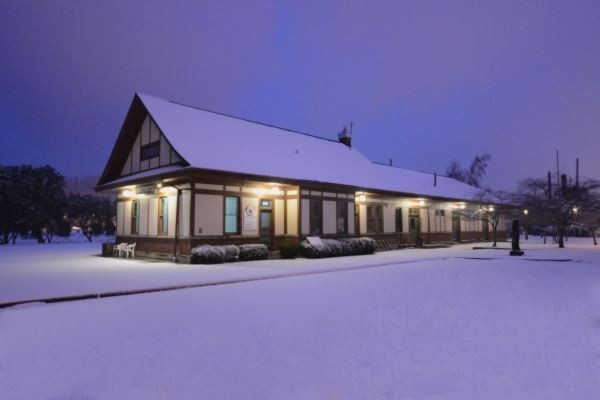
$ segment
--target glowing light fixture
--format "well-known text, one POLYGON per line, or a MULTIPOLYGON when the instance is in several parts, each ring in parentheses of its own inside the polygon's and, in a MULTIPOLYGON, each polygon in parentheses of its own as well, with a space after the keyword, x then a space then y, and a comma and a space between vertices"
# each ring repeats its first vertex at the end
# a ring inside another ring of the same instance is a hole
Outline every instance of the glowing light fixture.
POLYGON ((488 210, 490 211, 488 212, 494 212, 494 207, 493 206, 489 206, 488 210))
POLYGON ((578 213, 579 209, 577 207, 573 207, 573 211, 575 214, 578 213))
POLYGON ((283 191, 282 191, 276 187, 275 186, 270 189, 270 193, 274 195, 279 195, 283 194, 283 191))
POLYGON ((135 195, 136 194, 132 191, 130 190, 124 190, 122 194, 125 197, 131 197, 135 195))
POLYGON ((466 207, 466 205, 465 204, 461 204, 460 207, 460 209, 465 209, 466 207))
POLYGON ((425 205, 425 201, 423 200, 419 200, 419 203, 418 203, 420 207, 426 206, 425 205))
POLYGON ((526 209, 522 211, 524 212, 523 213, 526 215, 530 214, 528 213, 530 212, 526 209))

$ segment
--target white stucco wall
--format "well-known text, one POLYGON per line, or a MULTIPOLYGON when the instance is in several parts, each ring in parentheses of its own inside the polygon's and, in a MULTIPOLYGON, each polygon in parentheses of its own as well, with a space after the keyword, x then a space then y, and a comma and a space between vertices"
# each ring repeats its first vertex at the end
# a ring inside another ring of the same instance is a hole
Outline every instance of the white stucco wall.
MULTIPOLYGON (((153 197, 148 199, 148 236, 156 236, 158 233, 158 212, 159 214, 158 207, 158 197, 153 197)), ((168 208, 172 205, 168 204, 168 208)))
POLYGON ((360 232, 358 233, 363 235, 367 233, 367 221, 366 206, 365 204, 361 204, 360 206, 359 204, 359 226, 360 232))
POLYGON ((188 237, 190 232, 190 221, 191 199, 191 190, 183 190, 180 197, 179 212, 180 221, 179 226, 179 237, 188 237))
POLYGON ((310 222, 309 215, 309 200, 307 199, 302 199, 301 202, 301 233, 305 235, 309 234, 309 220, 310 222))
POLYGON ((219 195, 199 194, 195 194, 195 230, 194 235, 199 236, 221 236, 223 233, 223 196, 219 195), (199 228, 203 231, 200 233, 199 228))
POLYGON ((337 234, 336 213, 337 213, 336 206, 336 201, 332 201, 324 200, 323 203, 323 234, 337 234))
POLYGON ((287 235, 298 235, 298 199, 287 199, 287 235))
POLYGON ((131 233, 131 206, 132 202, 131 201, 128 201, 124 202, 124 235, 130 235, 131 233))
POLYGON ((348 202, 348 217, 347 215, 348 221, 348 234, 354 234, 355 232, 355 204, 352 202, 348 202))
POLYGON ((275 235, 285 235, 285 201, 282 199, 276 199, 274 202, 274 223, 275 221, 274 231, 275 235))
POLYGON ((396 228, 395 225, 395 207, 390 204, 383 204, 384 233, 391 233, 395 232, 396 228))

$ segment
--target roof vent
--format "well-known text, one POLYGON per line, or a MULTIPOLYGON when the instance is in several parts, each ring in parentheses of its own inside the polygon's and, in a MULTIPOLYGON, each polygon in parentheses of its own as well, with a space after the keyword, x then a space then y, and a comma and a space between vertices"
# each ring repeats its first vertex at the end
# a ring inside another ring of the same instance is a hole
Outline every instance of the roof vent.
POLYGON ((344 126, 341 132, 339 133, 338 134, 338 138, 339 142, 344 144, 349 147, 351 147, 352 133, 352 124, 351 122, 349 126, 344 126))

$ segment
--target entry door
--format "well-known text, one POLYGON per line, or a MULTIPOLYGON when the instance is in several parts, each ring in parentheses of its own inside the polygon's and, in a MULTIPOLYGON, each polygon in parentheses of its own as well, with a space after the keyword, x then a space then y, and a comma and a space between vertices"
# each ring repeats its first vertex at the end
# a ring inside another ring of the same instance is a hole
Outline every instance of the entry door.
POLYGON ((456 214, 453 213, 452 218, 452 240, 456 242, 460 242, 461 241, 460 222, 460 215, 456 214))
POLYGON ((269 249, 272 249, 272 232, 273 228, 272 215, 272 200, 261 200, 260 221, 260 239, 261 243, 265 244, 269 249))
POLYGON ((409 209, 409 232, 413 242, 416 244, 419 244, 420 238, 420 209, 409 209))

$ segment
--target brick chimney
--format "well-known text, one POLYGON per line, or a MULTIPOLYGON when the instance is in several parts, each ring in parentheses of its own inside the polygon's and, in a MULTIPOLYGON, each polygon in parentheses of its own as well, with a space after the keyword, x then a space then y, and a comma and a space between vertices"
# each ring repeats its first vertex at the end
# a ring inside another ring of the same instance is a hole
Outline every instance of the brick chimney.
POLYGON ((352 122, 348 128, 348 126, 344 126, 342 131, 338 134, 338 138, 339 142, 351 148, 352 134, 352 122))

